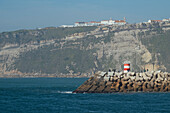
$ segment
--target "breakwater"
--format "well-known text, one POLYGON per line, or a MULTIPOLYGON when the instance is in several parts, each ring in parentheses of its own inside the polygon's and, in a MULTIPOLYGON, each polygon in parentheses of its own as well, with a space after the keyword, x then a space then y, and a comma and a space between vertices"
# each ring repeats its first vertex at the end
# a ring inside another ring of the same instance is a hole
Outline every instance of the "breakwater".
POLYGON ((139 73, 131 72, 125 73, 119 72, 100 72, 102 73, 97 73, 86 81, 79 87, 72 93, 109 93, 122 92, 126 93, 127 92, 169 92, 170 90, 170 73, 164 72, 147 72, 139 73))

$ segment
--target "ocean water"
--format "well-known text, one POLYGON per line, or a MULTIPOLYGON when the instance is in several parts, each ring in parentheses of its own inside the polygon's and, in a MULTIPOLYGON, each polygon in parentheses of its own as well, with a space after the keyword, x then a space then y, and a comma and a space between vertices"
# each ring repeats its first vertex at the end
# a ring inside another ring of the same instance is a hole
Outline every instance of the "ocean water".
POLYGON ((132 93, 124 94, 126 93, 104 94, 72 94, 71 92, 74 90, 85 81, 88 79, 86 78, 10 78, 6 79, 0 79, 0 113, 170 113, 170 93, 132 93))

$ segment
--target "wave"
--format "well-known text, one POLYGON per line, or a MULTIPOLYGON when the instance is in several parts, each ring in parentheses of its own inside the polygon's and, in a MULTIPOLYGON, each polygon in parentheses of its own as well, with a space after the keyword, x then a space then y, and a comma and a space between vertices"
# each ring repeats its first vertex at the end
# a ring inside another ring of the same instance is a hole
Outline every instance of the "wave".
POLYGON ((73 91, 58 91, 58 93, 69 94, 75 94, 71 92, 73 91))
MULTIPOLYGON (((68 94, 76 94, 78 93, 73 93, 73 91, 57 91, 57 93, 68 94)), ((88 94, 85 92, 83 93, 81 94, 88 94)))

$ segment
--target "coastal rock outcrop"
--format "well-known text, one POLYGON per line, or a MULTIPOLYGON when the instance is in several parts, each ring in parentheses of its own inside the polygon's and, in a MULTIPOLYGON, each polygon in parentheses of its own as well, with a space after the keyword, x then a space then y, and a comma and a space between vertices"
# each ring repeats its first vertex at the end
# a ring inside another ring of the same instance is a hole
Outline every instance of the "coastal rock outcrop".
POLYGON ((90 78, 86 81, 79 87, 72 93, 109 93, 122 92, 126 93, 127 92, 169 92, 170 90, 170 73, 164 72, 151 72, 137 73, 133 72, 123 73, 119 73, 115 72, 112 76, 108 76, 108 74, 107 73, 97 74, 90 78))

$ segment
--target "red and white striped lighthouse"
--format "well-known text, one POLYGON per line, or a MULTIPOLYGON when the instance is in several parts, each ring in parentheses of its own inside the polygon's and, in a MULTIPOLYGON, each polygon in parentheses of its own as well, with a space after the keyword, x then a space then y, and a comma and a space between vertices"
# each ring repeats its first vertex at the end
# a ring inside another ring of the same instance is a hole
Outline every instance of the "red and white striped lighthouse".
POLYGON ((126 73, 130 71, 130 63, 124 63, 124 73, 126 73))

